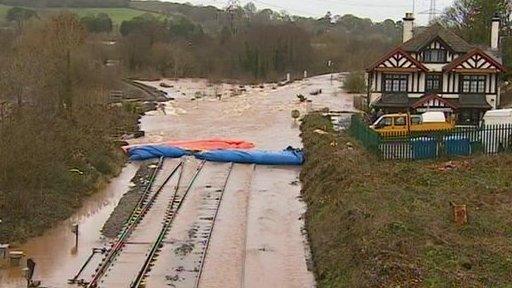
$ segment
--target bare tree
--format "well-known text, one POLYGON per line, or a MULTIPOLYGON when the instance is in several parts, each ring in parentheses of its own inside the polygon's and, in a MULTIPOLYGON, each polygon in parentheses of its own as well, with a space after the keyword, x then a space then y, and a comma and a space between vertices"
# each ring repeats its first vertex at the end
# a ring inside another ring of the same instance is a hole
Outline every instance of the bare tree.
POLYGON ((73 105, 73 94, 72 71, 71 67, 72 63, 72 53, 81 46, 83 45, 86 37, 86 30, 80 22, 76 15, 68 12, 62 12, 59 15, 52 17, 48 24, 49 37, 52 51, 59 60, 64 64, 62 68, 63 78, 63 88, 60 94, 60 107, 71 110, 73 105))

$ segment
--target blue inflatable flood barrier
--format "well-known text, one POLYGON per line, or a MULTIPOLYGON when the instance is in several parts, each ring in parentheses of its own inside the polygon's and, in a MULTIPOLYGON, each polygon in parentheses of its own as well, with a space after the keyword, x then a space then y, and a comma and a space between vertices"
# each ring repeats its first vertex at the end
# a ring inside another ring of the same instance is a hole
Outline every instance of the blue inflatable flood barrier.
POLYGON ((127 152, 131 160, 136 161, 140 160, 144 160, 163 157, 170 158, 178 158, 191 154, 186 150, 176 147, 161 145, 146 145, 144 146, 134 147, 129 149, 127 152))
POLYGON ((197 159, 215 162, 223 162, 230 163, 228 162, 247 164, 270 165, 302 165, 304 161, 304 153, 298 149, 288 148, 285 150, 277 152, 257 150, 215 150, 204 152, 196 153, 195 156, 197 159))

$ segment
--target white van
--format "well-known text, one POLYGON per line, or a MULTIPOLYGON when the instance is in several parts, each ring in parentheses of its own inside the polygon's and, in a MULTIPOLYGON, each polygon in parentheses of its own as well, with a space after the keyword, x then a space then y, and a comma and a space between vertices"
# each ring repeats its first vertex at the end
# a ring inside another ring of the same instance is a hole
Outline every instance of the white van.
POLYGON ((447 121, 444 113, 442 112, 426 112, 422 114, 421 115, 422 123, 446 123, 447 121))
POLYGON ((486 112, 483 117, 484 125, 495 125, 508 124, 512 124, 512 109, 499 109, 497 110, 491 110, 486 112))
POLYGON ((486 112, 483 118, 483 121, 481 137, 484 148, 487 153, 496 153, 500 151, 500 149, 507 149, 511 147, 512 134, 507 127, 504 129, 498 125, 506 125, 512 127, 512 109, 498 109, 496 110, 491 110, 486 112))

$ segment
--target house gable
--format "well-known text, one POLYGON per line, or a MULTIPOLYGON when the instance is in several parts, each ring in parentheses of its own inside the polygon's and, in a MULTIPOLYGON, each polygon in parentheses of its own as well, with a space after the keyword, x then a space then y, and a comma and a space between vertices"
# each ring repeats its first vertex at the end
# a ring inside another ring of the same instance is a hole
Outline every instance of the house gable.
POLYGON ((406 52, 399 47, 392 50, 383 57, 377 61, 366 70, 369 72, 373 71, 388 72, 408 72, 429 71, 426 67, 418 61, 412 57, 406 52))
POLYGON ((420 52, 423 51, 431 49, 434 49, 445 50, 453 52, 454 50, 444 41, 439 37, 437 37, 425 45, 420 49, 420 52))
POLYGON ((449 72, 455 72, 478 73, 497 73, 506 71, 505 67, 486 53, 479 48, 475 48, 463 56, 459 57, 449 64, 444 67, 442 71, 449 72))
POLYGON ((457 52, 439 36, 433 39, 429 42, 426 42, 424 46, 417 52, 413 52, 416 59, 423 63, 430 64, 432 63, 437 64, 449 63, 455 58, 457 57, 457 52))
POLYGON ((418 52, 428 45, 436 40, 436 39, 442 41, 445 45, 445 47, 451 49, 452 52, 457 53, 465 53, 471 50, 471 45, 454 33, 440 25, 437 23, 427 28, 422 32, 400 46, 402 49, 409 52, 418 52))
POLYGON ((457 106, 455 105, 447 99, 445 99, 436 94, 432 94, 421 97, 418 101, 417 101, 411 105, 412 108, 417 109, 425 109, 427 110, 434 107, 437 108, 444 108, 453 109, 451 110, 457 109, 457 106))

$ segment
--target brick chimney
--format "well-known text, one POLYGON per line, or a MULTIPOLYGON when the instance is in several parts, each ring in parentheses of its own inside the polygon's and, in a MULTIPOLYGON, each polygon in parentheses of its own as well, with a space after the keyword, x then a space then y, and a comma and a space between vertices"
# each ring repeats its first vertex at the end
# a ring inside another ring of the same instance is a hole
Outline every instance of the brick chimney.
POLYGON ((414 20, 415 20, 414 15, 413 13, 406 13, 405 17, 403 19, 403 41, 404 43, 410 40, 413 36, 414 20))
POLYGON ((494 50, 498 50, 499 48, 499 36, 501 20, 498 14, 496 13, 492 19, 491 38, 491 49, 494 50))

